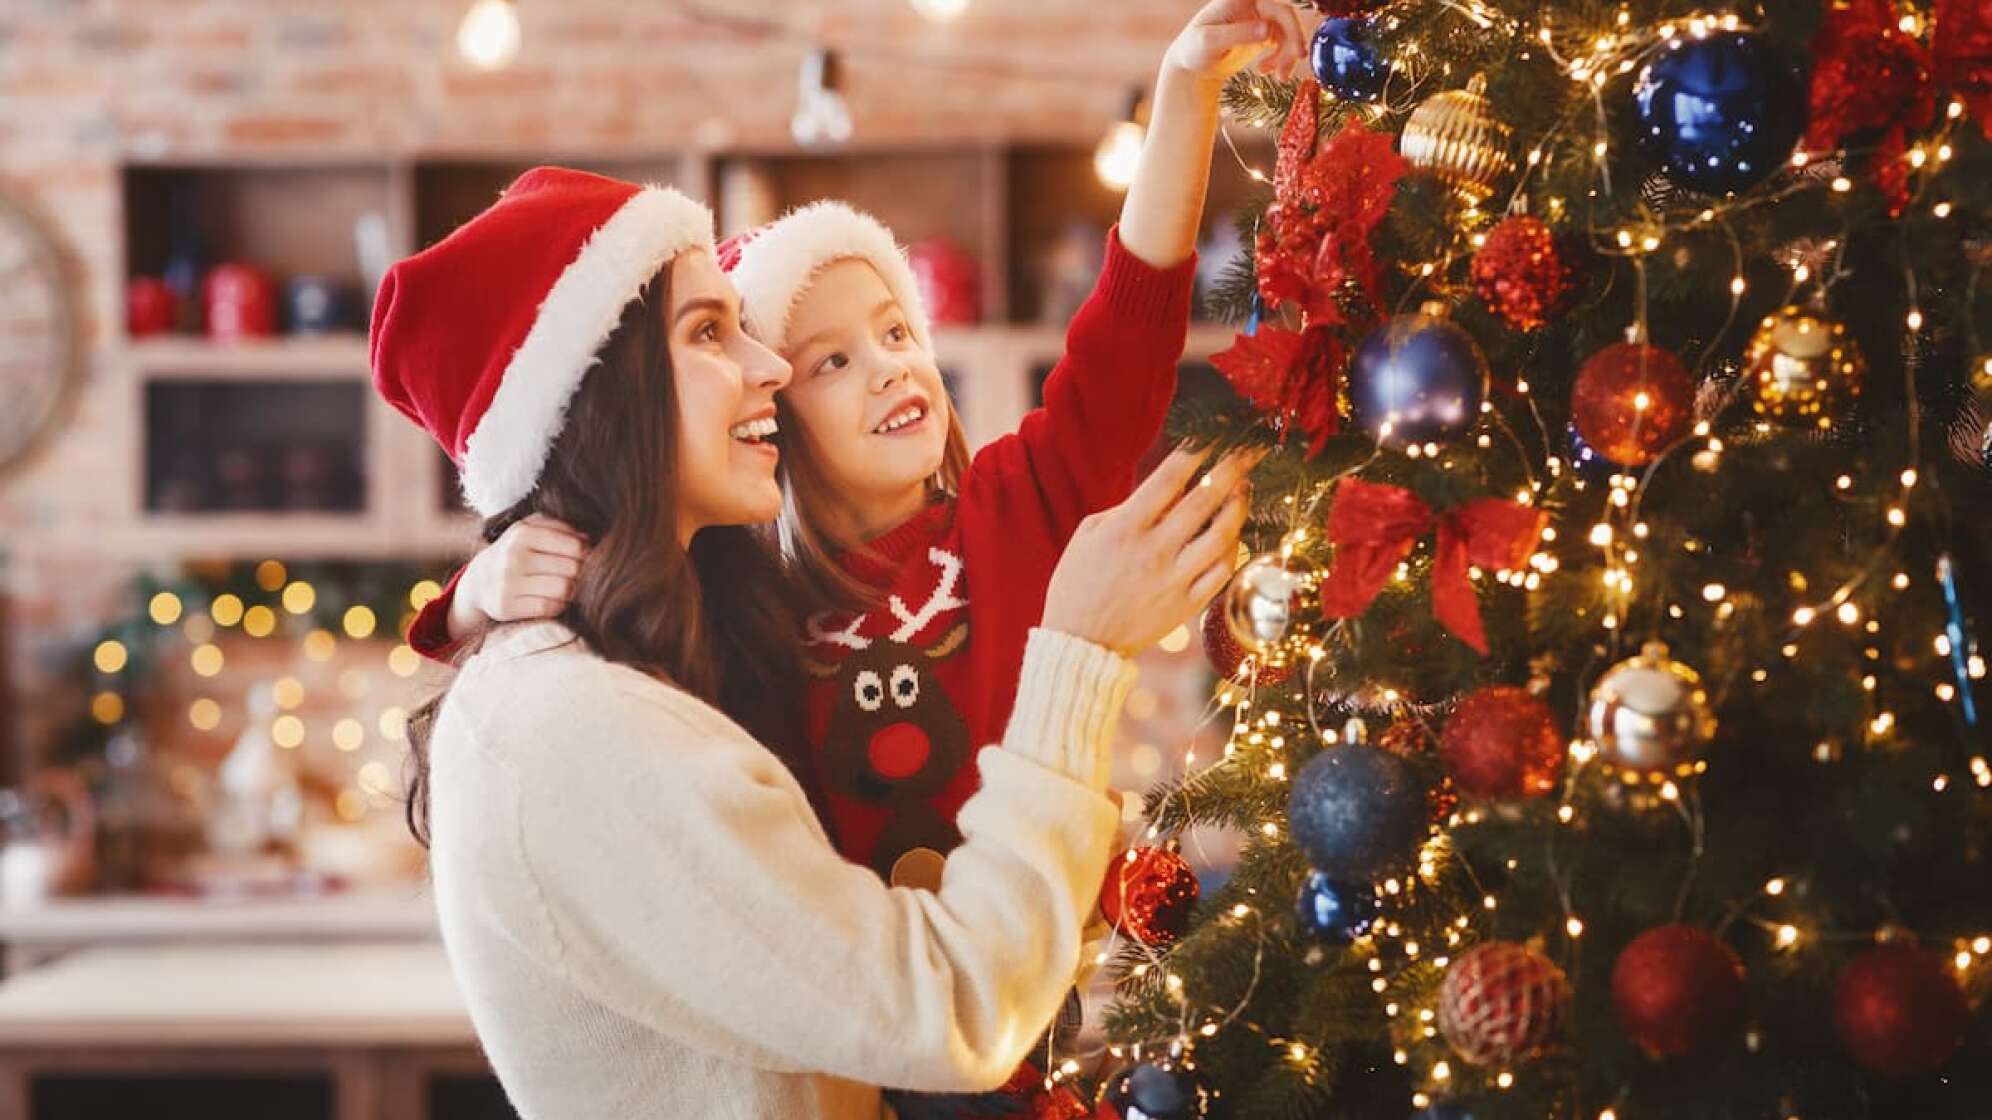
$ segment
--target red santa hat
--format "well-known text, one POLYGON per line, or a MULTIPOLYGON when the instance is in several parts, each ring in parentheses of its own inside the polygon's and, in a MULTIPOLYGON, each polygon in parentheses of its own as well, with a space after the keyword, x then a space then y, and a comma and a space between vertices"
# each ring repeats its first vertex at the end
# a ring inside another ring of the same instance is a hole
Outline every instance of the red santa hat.
POLYGON ((644 186, 564 168, 544 167, 528 171, 503 192, 497 202, 437 244, 394 265, 383 278, 373 311, 370 340, 374 385, 386 400, 430 433, 458 465, 468 505, 486 517, 502 513, 531 493, 562 430, 569 402, 629 303, 678 254, 690 248, 714 249, 709 209, 669 187, 644 186))
POLYGON ((727 270, 740 293, 745 324, 762 343, 779 352, 786 347, 790 316, 795 304, 820 269, 843 259, 861 259, 871 264, 901 308, 916 339, 924 346, 932 347, 931 325, 923 298, 906 254, 889 229, 875 218, 840 201, 819 201, 792 211, 772 223, 730 239, 719 248, 720 267, 727 270))

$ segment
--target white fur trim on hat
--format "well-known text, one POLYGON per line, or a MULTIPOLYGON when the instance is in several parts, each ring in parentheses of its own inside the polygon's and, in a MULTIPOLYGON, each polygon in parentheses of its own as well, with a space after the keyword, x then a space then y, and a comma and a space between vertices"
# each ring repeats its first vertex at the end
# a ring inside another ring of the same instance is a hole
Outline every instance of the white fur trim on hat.
POLYGON ((461 477, 468 504, 487 518, 510 508, 534 490, 551 448, 564 427, 567 409, 587 370, 620 321, 625 307, 668 262, 690 247, 713 248, 712 216, 705 206, 668 187, 645 187, 629 198, 588 240, 549 290, 525 338, 508 363, 494 396, 466 443, 461 477))
POLYGON ((905 314, 917 340, 931 347, 931 327, 919 288, 905 253, 889 230, 875 218, 839 201, 818 201, 792 211, 744 242, 738 263, 730 275, 740 292, 746 324, 764 344, 779 352, 785 348, 793 306, 818 270, 838 260, 860 258, 871 264, 905 314))

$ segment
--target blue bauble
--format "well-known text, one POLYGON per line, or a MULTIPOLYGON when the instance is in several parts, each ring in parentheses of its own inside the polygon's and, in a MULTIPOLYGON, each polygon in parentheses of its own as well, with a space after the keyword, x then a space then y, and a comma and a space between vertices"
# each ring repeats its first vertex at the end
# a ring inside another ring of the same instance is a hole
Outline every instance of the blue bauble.
POLYGON ((1570 462, 1582 478, 1593 481, 1602 481, 1619 472, 1621 468, 1600 454, 1583 438, 1573 421, 1567 425, 1570 462))
POLYGON ((1296 905, 1298 926, 1303 934, 1318 944, 1345 945, 1368 933, 1378 916, 1380 908, 1372 884, 1339 881, 1317 870, 1310 874, 1300 890, 1296 905))
POLYGON ((1754 32, 1715 33, 1704 38, 1677 38, 1639 72, 1633 91, 1641 136, 1675 185, 1707 194, 1728 195, 1749 189, 1785 165, 1805 128, 1807 117, 1806 91, 1795 72, 1768 40, 1754 32))
POLYGON ((1473 1116, 1464 1106, 1447 1103, 1436 1103, 1412 1115, 1412 1120, 1473 1120, 1473 1116))
POLYGON ((1354 421, 1386 447, 1399 450, 1410 444, 1450 441, 1468 432, 1477 421, 1488 382, 1487 360, 1470 335, 1430 306, 1419 313, 1397 316, 1365 336, 1352 357, 1349 389, 1354 421))
POLYGON ((1308 762, 1294 781, 1288 809, 1292 833, 1312 868, 1344 881, 1369 882, 1396 866, 1411 860, 1428 827, 1426 794, 1403 760, 1379 748, 1365 745, 1330 746, 1308 762))
POLYGON ((1107 1087, 1104 1099, 1115 1108, 1122 1120, 1200 1120, 1207 1115, 1211 1095, 1194 1072, 1169 1059, 1139 1064, 1116 1077, 1107 1087))
POLYGON ((1375 101, 1381 97, 1390 71, 1376 50, 1366 21, 1352 18, 1330 18, 1319 26, 1312 41, 1311 62, 1313 72, 1322 86, 1344 99, 1364 102, 1375 101))

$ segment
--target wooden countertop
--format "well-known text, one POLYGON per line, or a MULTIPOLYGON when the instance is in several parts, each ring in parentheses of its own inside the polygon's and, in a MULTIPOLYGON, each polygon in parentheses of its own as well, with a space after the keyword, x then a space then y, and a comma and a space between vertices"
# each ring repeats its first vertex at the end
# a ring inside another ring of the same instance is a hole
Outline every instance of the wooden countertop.
POLYGON ((85 950, 0 983, 0 1051, 92 1046, 172 1048, 393 1047, 473 1047, 476 1039, 440 944, 432 941, 239 945, 218 944, 128 945, 85 950))
POLYGON ((278 899, 203 899, 163 896, 56 899, 32 908, 0 910, 0 943, 34 944, 92 944, 195 940, 387 940, 401 938, 435 939, 436 925, 432 900, 424 884, 390 892, 344 893, 278 899))

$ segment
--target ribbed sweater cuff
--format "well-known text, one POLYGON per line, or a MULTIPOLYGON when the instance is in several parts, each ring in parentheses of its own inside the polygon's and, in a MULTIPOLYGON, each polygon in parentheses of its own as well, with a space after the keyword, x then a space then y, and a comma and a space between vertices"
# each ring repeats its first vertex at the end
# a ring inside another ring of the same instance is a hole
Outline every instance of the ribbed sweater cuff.
MULTIPOLYGON (((1197 261, 1195 252, 1173 267, 1157 269, 1142 261, 1121 244, 1117 225, 1109 232, 1101 276, 1095 286, 1102 304, 1118 319, 1133 327, 1163 329, 1179 332, 1187 330, 1197 261)), ((1180 337, 1172 340, 1180 346, 1180 337)))
POLYGON ((1016 702, 1004 739, 1003 748, 1101 790, 1107 785, 1113 731, 1123 702, 1137 675, 1133 662, 1097 645, 1057 631, 1036 628, 1029 634, 1016 702))

